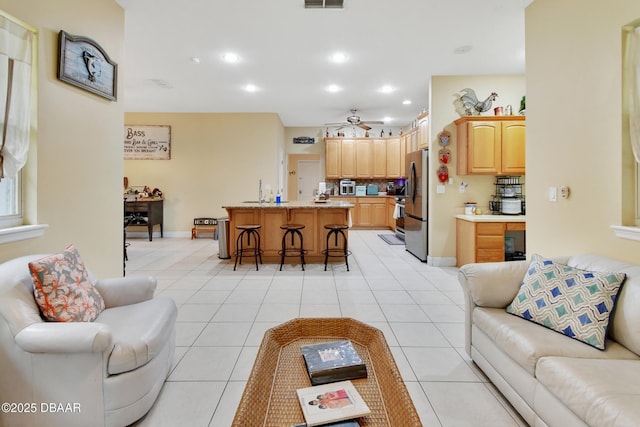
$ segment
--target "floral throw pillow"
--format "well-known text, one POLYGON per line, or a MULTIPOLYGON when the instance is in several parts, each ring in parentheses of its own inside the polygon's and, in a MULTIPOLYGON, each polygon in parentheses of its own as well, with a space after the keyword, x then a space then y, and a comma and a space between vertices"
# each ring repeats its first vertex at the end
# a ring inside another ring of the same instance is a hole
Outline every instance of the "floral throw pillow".
POLYGON ((40 308, 42 313, 47 320, 65 322, 89 322, 95 320, 105 307, 103 299, 89 279, 87 271, 75 247, 71 245, 62 252, 29 263, 29 268, 34 281, 34 293, 35 299, 40 308))
POLYGON ((554 262, 534 254, 517 295, 507 308, 507 312, 539 324, 590 345, 601 350, 605 349, 606 337, 610 316, 614 309, 617 296, 626 277, 625 273, 595 272, 582 270, 554 262))

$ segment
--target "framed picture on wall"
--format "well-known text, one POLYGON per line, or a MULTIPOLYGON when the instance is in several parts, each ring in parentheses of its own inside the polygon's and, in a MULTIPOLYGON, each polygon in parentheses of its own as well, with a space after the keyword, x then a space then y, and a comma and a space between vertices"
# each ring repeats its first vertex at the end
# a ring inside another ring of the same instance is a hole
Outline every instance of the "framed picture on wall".
POLYGON ((59 34, 58 79, 113 101, 117 101, 117 64, 113 62, 99 44, 87 37, 72 35, 61 30, 59 34))

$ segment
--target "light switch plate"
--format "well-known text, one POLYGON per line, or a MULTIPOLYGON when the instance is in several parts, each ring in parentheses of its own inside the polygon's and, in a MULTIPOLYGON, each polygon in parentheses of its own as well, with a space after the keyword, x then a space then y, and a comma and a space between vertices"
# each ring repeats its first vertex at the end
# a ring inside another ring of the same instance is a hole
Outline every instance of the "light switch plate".
POLYGON ((557 202, 557 187, 549 187, 548 196, 550 202, 557 202))
POLYGON ((436 193, 438 194, 444 194, 446 191, 445 186, 441 184, 437 185, 436 193))

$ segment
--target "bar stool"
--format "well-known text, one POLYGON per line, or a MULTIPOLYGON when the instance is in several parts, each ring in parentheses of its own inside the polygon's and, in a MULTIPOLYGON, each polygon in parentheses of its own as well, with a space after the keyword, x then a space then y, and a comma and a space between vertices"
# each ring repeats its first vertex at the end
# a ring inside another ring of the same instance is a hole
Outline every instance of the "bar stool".
POLYGON ((304 229, 306 225, 294 224, 285 224, 280 226, 281 229, 285 231, 282 238, 282 249, 278 253, 281 257, 280 271, 282 271, 282 267, 286 256, 300 256, 302 269, 305 270, 304 266, 305 266, 304 254, 308 252, 303 247, 303 236, 300 230, 304 229), (300 243, 299 247, 295 247, 295 237, 298 236, 300 243), (289 235, 291 239, 291 246, 287 248, 287 239, 289 235))
POLYGON ((255 257, 256 272, 258 269, 258 259, 262 265, 262 259, 261 255, 263 251, 260 246, 261 240, 260 235, 258 231, 261 227, 261 225, 246 224, 248 225, 240 225, 236 226, 236 229, 241 231, 236 240, 236 249, 235 253, 236 257, 234 265, 234 272, 239 262, 242 265, 242 257, 255 257), (254 247, 251 247, 251 242, 252 236, 255 242, 254 247), (245 239, 246 243, 247 247, 245 247, 245 239))
POLYGON ((344 257, 347 270, 349 272, 348 257, 351 253, 348 249, 348 245, 347 238, 343 230, 349 229, 348 225, 338 224, 328 224, 323 227, 328 230, 326 241, 326 248, 321 253, 325 255, 324 268, 326 272, 329 257, 344 257), (335 237, 335 248, 329 248, 329 242, 332 235, 335 237), (342 236, 343 246, 339 248, 338 244, 339 236, 342 236))

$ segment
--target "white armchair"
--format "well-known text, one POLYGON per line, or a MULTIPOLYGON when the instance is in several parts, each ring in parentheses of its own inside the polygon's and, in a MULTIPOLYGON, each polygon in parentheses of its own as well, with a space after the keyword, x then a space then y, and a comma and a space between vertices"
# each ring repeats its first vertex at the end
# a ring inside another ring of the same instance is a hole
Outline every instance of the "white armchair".
POLYGON ((33 281, 27 264, 43 255, 33 255, 19 258, 0 264, 0 402, 5 404, 0 412, 0 426, 126 426, 144 416, 154 403, 169 372, 175 348, 175 324, 177 309, 174 301, 168 298, 154 298, 156 280, 151 277, 129 277, 95 281, 95 287, 104 299, 105 309, 94 322, 47 322, 42 319, 33 294, 33 281))

